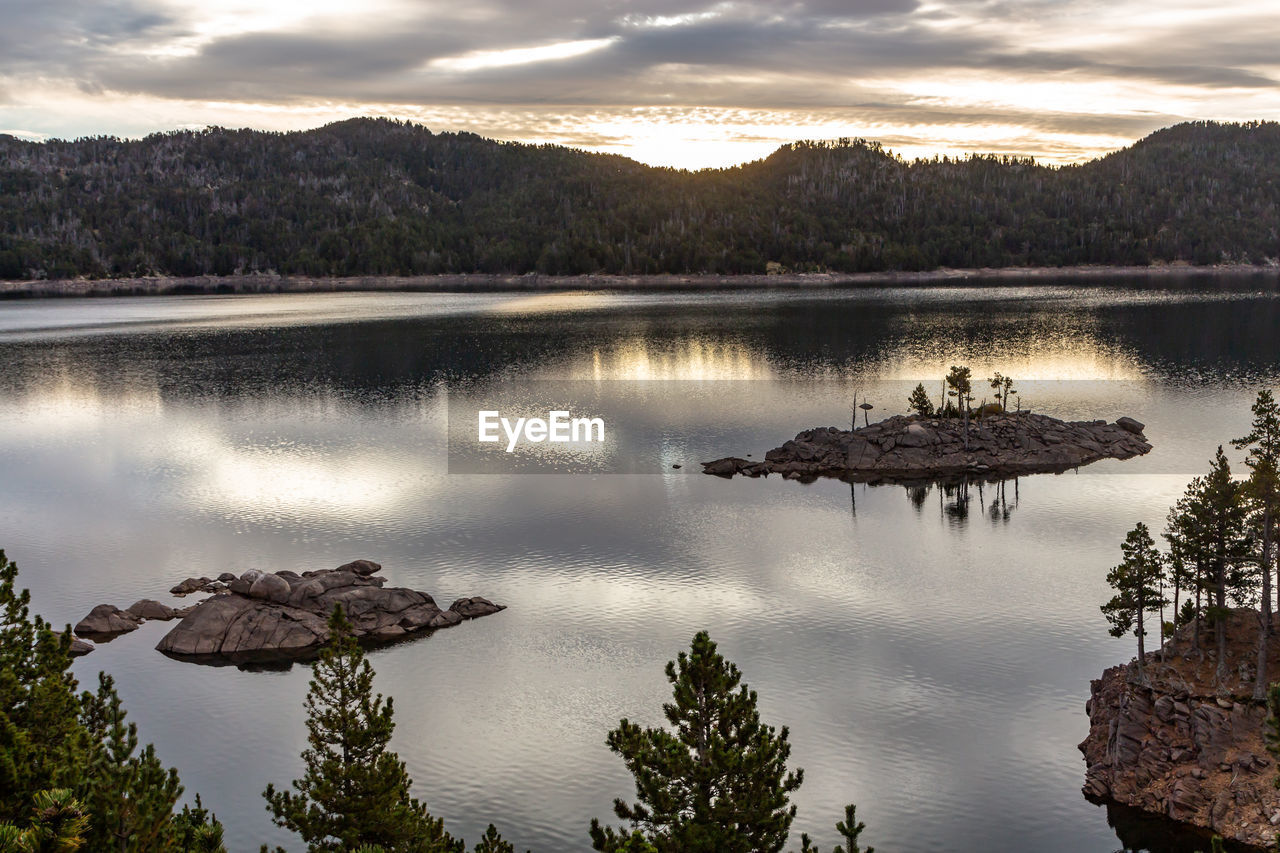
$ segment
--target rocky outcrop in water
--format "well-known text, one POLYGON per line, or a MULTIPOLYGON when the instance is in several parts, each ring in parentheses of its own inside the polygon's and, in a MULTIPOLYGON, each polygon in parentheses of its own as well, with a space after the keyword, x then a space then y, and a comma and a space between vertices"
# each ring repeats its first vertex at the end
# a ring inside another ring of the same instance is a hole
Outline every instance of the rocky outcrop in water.
MULTIPOLYGON (((1091 693, 1085 709, 1090 722, 1089 734, 1079 747, 1086 761, 1085 795, 1093 798, 1117 802, 1209 830, 1244 844, 1268 847, 1280 832, 1280 790, 1276 789, 1277 767, 1264 742, 1265 705, 1252 701, 1251 663, 1256 655, 1256 613, 1236 610, 1229 621, 1228 677, 1216 684, 1212 633, 1206 632, 1204 657, 1189 650, 1190 634, 1185 629, 1179 634, 1180 652, 1162 663, 1158 652, 1147 654, 1148 684, 1137 683, 1135 664, 1112 667, 1091 683, 1091 693)), ((1272 678, 1280 673, 1280 658, 1269 664, 1272 678)))
POLYGON ((142 623, 143 619, 137 615, 109 604, 101 604, 94 607, 89 614, 74 626, 74 634, 84 638, 98 640, 108 640, 121 634, 133 631, 142 623))
POLYGON ((127 613, 144 620, 167 621, 186 613, 176 610, 160 602, 150 599, 141 599, 126 609, 127 613))
POLYGON ((448 609, 440 609, 429 594, 405 588, 384 588, 385 579, 376 575, 381 565, 363 559, 332 570, 297 573, 286 571, 267 573, 251 570, 225 584, 225 590, 202 601, 158 643, 158 651, 187 661, 240 663, 289 661, 310 657, 328 637, 327 619, 337 604, 341 606, 352 623, 356 637, 367 645, 383 644, 426 633, 506 609, 480 597, 461 599, 448 609))
POLYGON ((807 430, 766 454, 762 462, 732 456, 703 464, 704 473, 728 477, 738 474, 755 477, 776 473, 792 480, 829 476, 865 482, 900 482, 972 476, 996 479, 1034 473, 1066 471, 1105 458, 1126 459, 1152 450, 1143 433, 1144 425, 1128 417, 1111 424, 1104 421, 1069 422, 1033 413, 1000 413, 969 421, 967 446, 962 419, 895 416, 855 431, 830 427, 807 430))

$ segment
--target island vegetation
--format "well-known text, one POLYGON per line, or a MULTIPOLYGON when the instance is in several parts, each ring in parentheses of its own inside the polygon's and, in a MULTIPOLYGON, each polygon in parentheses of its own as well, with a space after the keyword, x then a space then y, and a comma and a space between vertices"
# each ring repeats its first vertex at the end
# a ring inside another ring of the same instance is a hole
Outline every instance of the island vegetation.
POLYGON ((505 143, 381 119, 355 119, 304 132, 278 133, 216 128, 151 135, 139 140, 99 137, 35 143, 0 134, 0 279, 129 278, 143 276, 229 276, 271 272, 289 276, 402 276, 456 273, 578 275, 717 274, 902 271, 1030 266, 1275 263, 1280 222, 1280 124, 1191 122, 1160 130, 1126 149, 1077 166, 1047 167, 1025 158, 984 156, 907 161, 864 139, 795 142, 752 164, 690 173, 554 146, 505 143))

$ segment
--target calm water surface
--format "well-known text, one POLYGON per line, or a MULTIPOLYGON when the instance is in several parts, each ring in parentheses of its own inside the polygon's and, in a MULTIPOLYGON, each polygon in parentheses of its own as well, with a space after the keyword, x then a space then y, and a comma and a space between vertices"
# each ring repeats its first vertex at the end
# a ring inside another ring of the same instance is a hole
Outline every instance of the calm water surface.
MULTIPOLYGON (((657 725, 668 690, 662 666, 705 627, 758 693, 766 720, 792 728, 793 764, 806 769, 796 827, 829 849, 844 802, 856 802, 870 842, 883 851, 1115 851, 1125 843, 1176 851, 1182 840, 1086 802, 1080 793, 1089 678, 1132 654, 1129 642, 1110 638, 1098 609, 1123 535, 1138 520, 1160 529, 1167 508, 1223 441, 1244 434, 1255 389, 1280 381, 1280 299, 1273 279, 1074 288, 1047 285, 734 294, 351 295, 204 297, 0 303, 0 546, 19 563, 38 610, 58 624, 79 620, 94 604, 159 597, 181 577, 226 571, 328 568, 361 556, 381 561, 391 583, 425 589, 444 601, 477 593, 511 606, 502 614, 372 654, 380 690, 396 697, 398 749, 425 800, 453 831, 474 840, 491 819, 521 848, 546 853, 589 849, 586 825, 632 791, 630 777, 603 740, 621 716, 657 725), (958 492, 702 477, 696 462, 731 453, 762 453, 805 427, 847 423, 853 391, 870 395, 879 415, 901 411, 916 380, 936 381, 954 362, 1015 376, 1025 405, 1068 418, 1135 416, 1157 448, 1147 457, 958 492), (468 475, 446 473, 447 398, 530 379, 662 379, 708 390, 641 401, 628 428, 638 447, 661 446, 660 474, 468 475), (756 395, 715 393, 721 379, 758 379, 756 395)), ((231 850, 297 842, 271 825, 260 791, 299 774, 308 667, 253 673, 173 662, 151 649, 168 626, 153 622, 76 662, 82 684, 109 670, 142 734, 225 821, 231 850)))

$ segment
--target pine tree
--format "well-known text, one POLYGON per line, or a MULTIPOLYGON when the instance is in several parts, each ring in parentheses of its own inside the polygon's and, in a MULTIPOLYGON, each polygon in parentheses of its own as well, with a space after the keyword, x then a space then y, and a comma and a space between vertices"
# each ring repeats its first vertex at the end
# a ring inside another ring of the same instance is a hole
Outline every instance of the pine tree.
MULTIPOLYGON (((856 820, 856 808, 852 803, 845 806, 845 819, 836 824, 836 829, 848 846, 847 850, 839 844, 834 847, 832 853, 874 853, 874 848, 868 847, 865 851, 860 847, 858 840, 861 834, 865 829, 865 824, 856 820)), ((802 834, 799 853, 821 853, 820 848, 814 846, 808 834, 802 834)))
POLYGON ((602 828, 598 820, 592 820, 591 833, 594 850, 607 851, 635 850, 634 831, 638 831, 660 853, 775 853, 784 847, 796 810, 788 798, 803 782, 803 770, 790 772, 785 765, 791 751, 786 726, 779 732, 760 722, 756 694, 742 683, 738 668, 718 654, 706 631, 696 634, 689 653, 682 652, 666 668, 666 677, 673 687, 673 703, 664 704, 664 714, 674 730, 641 727, 624 719, 606 738, 611 750, 621 755, 634 778, 639 802, 629 805, 619 798, 614 805, 618 817, 631 823, 631 830, 602 828))
POLYGON ((933 405, 923 384, 919 382, 908 399, 908 403, 911 409, 920 417, 928 417, 934 414, 934 410, 933 405))
POLYGON ((0 823, 9 824, 9 833, 27 822, 33 803, 46 803, 37 810, 44 827, 73 825, 71 801, 88 822, 82 833, 85 849, 95 851, 126 850, 135 853, 175 849, 216 853, 221 850, 221 825, 199 806, 176 817, 171 811, 182 789, 175 770, 164 770, 150 745, 139 752, 136 726, 124 722, 125 715, 110 678, 101 674, 98 694, 76 695, 77 682, 70 672, 71 630, 56 635, 47 623, 29 613, 29 592, 16 592, 17 567, 0 554, 0 823), (183 837, 191 837, 192 846, 180 846, 183 837))
POLYGON ((1213 595, 1213 605, 1210 610, 1211 620, 1216 625, 1217 661, 1217 676, 1220 681, 1227 675, 1226 649, 1226 631, 1229 601, 1239 603, 1247 600, 1254 586, 1254 578, 1248 570, 1250 551, 1245 529, 1246 508, 1241 497, 1241 484, 1232 479, 1229 462, 1220 446, 1197 499, 1200 506, 1197 514, 1202 524, 1202 535, 1199 542, 1206 571, 1205 579, 1213 595))
POLYGON ((963 430, 965 450, 969 445, 969 423, 970 405, 973 400, 972 394, 971 371, 969 367, 952 366, 944 381, 948 388, 947 395, 957 399, 957 413, 963 417, 964 425, 963 430))
POLYGON ((1137 669, 1139 681, 1145 684, 1145 615, 1158 609, 1163 600, 1159 590, 1159 581, 1163 571, 1163 562, 1145 524, 1139 523, 1127 535, 1122 547, 1123 561, 1108 573, 1107 580, 1117 594, 1100 608, 1112 626, 1110 633, 1117 638, 1132 631, 1137 635, 1138 646, 1137 669))
POLYGON ((171 839, 173 848, 184 853, 225 853, 223 842, 223 826, 211 812, 204 808, 200 797, 197 793, 194 807, 184 805, 182 813, 174 816, 169 834, 171 839))
POLYGON ((75 678, 70 674, 70 633, 55 634, 45 621, 29 613, 30 592, 16 589, 17 568, 0 549, 0 820, 18 824, 26 820, 37 792, 70 786, 78 776, 87 742, 78 718, 75 678))
POLYGON ((1245 463, 1251 470, 1242 493, 1248 502, 1252 525, 1260 542, 1259 571, 1262 587, 1259 612, 1260 625, 1255 682, 1253 698, 1260 701, 1264 699, 1269 682, 1267 668, 1269 636, 1272 632, 1271 587, 1271 572, 1274 562, 1275 526, 1280 514, 1280 408, 1269 390, 1261 390, 1252 407, 1254 418, 1249 435, 1232 441, 1234 447, 1250 449, 1245 463))
POLYGON ((0 823, 0 851, 20 853, 72 853, 84 846, 84 837, 88 824, 88 817, 69 789, 54 789, 37 793, 34 799, 34 809, 29 827, 20 828, 11 823, 0 823))
POLYGON ((1013 388, 1014 380, 1010 377, 1003 376, 1000 372, 996 372, 988 381, 990 386, 995 392, 996 400, 1000 405, 1002 410, 1007 410, 1009 395, 1018 392, 1013 388))
MULTIPOLYGON (((848 845, 847 850, 838 845, 834 848, 833 853, 864 853, 858 842, 859 837, 865 829, 865 823, 856 821, 856 808, 852 803, 845 807, 845 820, 836 824, 836 828, 848 845)), ((865 853, 874 853, 874 848, 868 847, 865 853)))
POLYGON ((474 853, 516 853, 513 845, 502 838, 495 826, 491 823, 484 834, 474 848, 474 853))
POLYGON ((1204 537, 1204 508, 1201 496, 1205 488, 1204 477, 1196 477, 1189 484, 1184 493, 1170 510, 1164 536, 1169 545, 1170 574, 1177 594, 1183 589, 1194 594, 1178 612, 1176 618, 1181 622, 1193 622, 1192 649, 1201 652, 1200 637, 1203 619, 1202 598, 1206 588, 1206 557, 1202 541, 1204 537))
POLYGON ((961 415, 967 412, 969 405, 972 401, 972 393, 971 371, 970 367, 952 366, 945 379, 946 395, 956 399, 956 415, 961 415))
POLYGON ((163 850, 169 844, 173 809, 183 789, 175 769, 164 767, 149 743, 140 752, 136 724, 128 723, 112 678, 100 672, 98 691, 94 694, 86 693, 82 695, 83 716, 92 744, 88 768, 79 790, 80 798, 92 818, 86 839, 90 850, 126 853, 163 850))
POLYGON ((309 747, 301 754, 306 767, 303 777, 293 782, 293 792, 268 785, 264 794, 276 823, 300 835, 310 851, 342 851, 370 844, 391 853, 436 853, 440 851, 462 851, 463 845, 444 832, 442 821, 433 818, 410 793, 411 781, 399 756, 387 748, 394 728, 392 699, 373 694, 373 672, 341 608, 336 606, 329 620, 329 638, 315 664, 306 702, 309 747))

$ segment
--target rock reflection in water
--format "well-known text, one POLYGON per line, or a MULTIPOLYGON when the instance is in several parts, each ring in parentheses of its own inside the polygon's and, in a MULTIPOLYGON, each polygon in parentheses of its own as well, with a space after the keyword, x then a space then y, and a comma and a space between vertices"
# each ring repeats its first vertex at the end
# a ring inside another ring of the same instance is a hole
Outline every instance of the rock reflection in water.
MULTIPOLYGON (((1211 848, 1211 835, 1206 832, 1200 833, 1186 826, 1143 811, 1116 803, 1087 798, 1091 802, 1106 809, 1107 822, 1114 830, 1121 846, 1115 853, 1207 853, 1211 848)), ((1259 849, 1227 841, 1223 847, 1229 853, 1259 853, 1259 849)))

